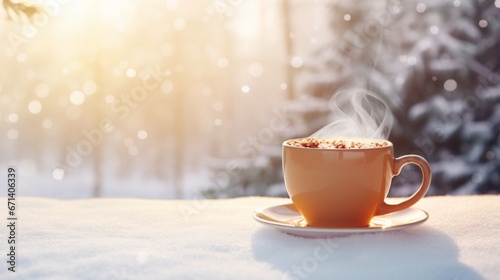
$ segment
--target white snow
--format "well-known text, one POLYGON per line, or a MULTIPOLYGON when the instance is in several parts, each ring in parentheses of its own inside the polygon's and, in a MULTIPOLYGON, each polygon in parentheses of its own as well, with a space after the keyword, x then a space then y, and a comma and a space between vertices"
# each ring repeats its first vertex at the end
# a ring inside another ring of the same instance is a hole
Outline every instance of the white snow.
MULTIPOLYGON (((430 217, 426 223, 414 228, 393 232, 355 235, 326 239, 306 239, 285 234, 257 223, 251 217, 256 209, 290 202, 286 199, 257 197, 221 200, 156 200, 116 198, 110 199, 61 200, 44 198, 18 197, 17 260, 15 273, 8 271, 6 262, 7 226, 0 227, 0 249, 1 255, 0 279, 274 279, 496 279, 500 273, 500 243, 497 235, 500 224, 500 196, 427 197, 415 206, 428 212, 430 217)), ((7 211, 0 211, 0 219, 6 221, 7 211)), ((6 200, 3 196, 1 204, 5 206, 6 200)))

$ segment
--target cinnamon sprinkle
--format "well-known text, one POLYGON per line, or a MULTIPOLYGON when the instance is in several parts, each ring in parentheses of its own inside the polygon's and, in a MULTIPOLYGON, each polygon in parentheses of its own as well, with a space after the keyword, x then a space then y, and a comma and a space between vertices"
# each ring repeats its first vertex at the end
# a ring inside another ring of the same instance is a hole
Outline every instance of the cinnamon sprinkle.
POLYGON ((348 139, 327 139, 307 137, 302 139, 296 139, 287 141, 287 144, 293 146, 297 147, 314 148, 339 149, 350 149, 371 148, 375 148, 388 146, 387 142, 382 140, 368 139, 364 140, 348 139))

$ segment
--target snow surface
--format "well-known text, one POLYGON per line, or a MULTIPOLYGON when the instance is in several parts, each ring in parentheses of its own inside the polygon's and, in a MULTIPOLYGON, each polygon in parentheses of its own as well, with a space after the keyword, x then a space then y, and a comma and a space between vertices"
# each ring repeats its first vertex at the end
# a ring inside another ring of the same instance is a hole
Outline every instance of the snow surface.
MULTIPOLYGON (((0 227, 0 248, 1 256, 0 279, 299 279, 498 279, 500 258, 500 196, 481 196, 427 197, 415 206, 430 213, 429 221, 417 227, 393 232, 354 235, 327 239, 306 239, 285 234, 257 223, 252 218, 252 212, 259 208, 288 203, 289 199, 255 197, 220 200, 157 200, 114 198, 68 200, 28 197, 18 197, 17 262, 15 274, 8 271, 6 262, 7 230, 5 226, 0 227)), ((0 213, 1 220, 6 221, 7 209, 0 213)), ((4 196, 1 200, 4 206, 7 200, 4 196)))

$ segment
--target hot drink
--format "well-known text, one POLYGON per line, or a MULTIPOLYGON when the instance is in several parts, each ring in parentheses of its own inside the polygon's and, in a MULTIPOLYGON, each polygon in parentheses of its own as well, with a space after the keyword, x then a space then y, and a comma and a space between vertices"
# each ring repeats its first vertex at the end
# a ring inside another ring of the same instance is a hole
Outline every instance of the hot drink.
POLYGON ((423 197, 429 188, 431 177, 431 171, 429 165, 425 159, 417 155, 410 155, 394 158, 392 143, 384 140, 345 138, 309 138, 287 140, 283 144, 283 167, 286 189, 293 203, 305 219, 309 226, 324 227, 366 227, 374 215, 381 215, 403 210, 413 205, 423 197), (420 188, 409 198, 398 204, 389 204, 384 201, 390 188, 392 178, 398 175, 405 164, 414 164, 420 167, 422 171, 422 180, 420 188))
POLYGON ((309 148, 332 149, 362 149, 384 147, 389 145, 389 142, 382 140, 373 139, 349 138, 320 138, 308 137, 308 138, 288 140, 286 143, 291 146, 309 148))

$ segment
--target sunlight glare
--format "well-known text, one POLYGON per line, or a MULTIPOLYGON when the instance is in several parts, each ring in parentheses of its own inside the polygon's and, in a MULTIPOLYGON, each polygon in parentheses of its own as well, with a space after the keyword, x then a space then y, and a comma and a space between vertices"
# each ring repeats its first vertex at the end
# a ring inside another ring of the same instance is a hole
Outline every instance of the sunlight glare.
POLYGON ((101 11, 100 9, 102 19, 106 21, 113 22, 117 24, 118 24, 122 23, 123 17, 126 9, 127 10, 133 9, 133 7, 131 7, 131 2, 122 1, 118 0, 108 0, 106 1, 98 1, 99 5, 101 5, 101 11))
MULTIPOLYGON (((264 21, 259 19, 263 19, 261 3, 260 1, 246 1, 240 5, 238 9, 230 10, 235 12, 236 16, 233 17, 231 22, 236 34, 242 38, 249 39, 255 39, 261 37, 261 28, 264 21)), ((225 22, 229 24, 229 21, 225 22)), ((230 28, 227 25, 226 28, 230 28)))
POLYGON ((179 5, 178 0, 166 0, 166 7, 168 11, 173 12, 177 10, 179 5))

